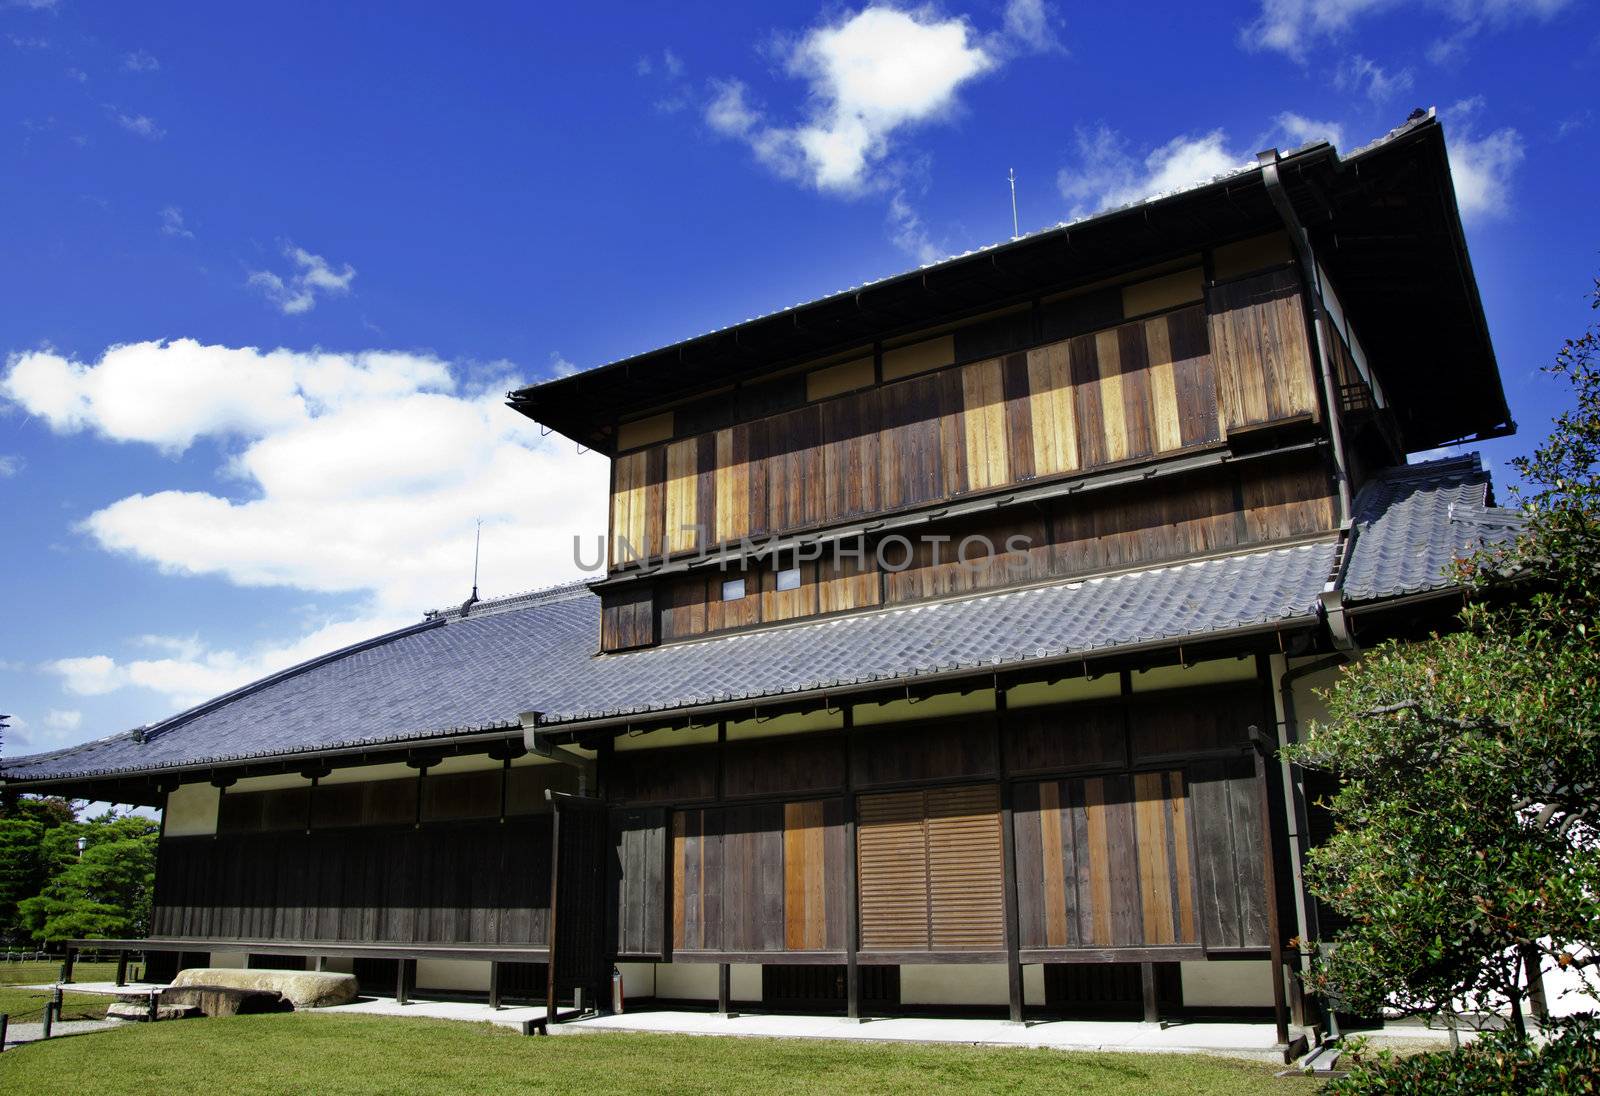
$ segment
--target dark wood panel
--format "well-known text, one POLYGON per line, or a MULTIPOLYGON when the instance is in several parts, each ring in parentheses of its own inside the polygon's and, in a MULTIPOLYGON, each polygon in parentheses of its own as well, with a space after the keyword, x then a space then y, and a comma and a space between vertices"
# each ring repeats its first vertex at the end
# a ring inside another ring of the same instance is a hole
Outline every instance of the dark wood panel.
POLYGON ((711 798, 715 790, 715 748, 708 746, 689 746, 619 751, 613 755, 607 779, 607 795, 614 801, 633 804, 682 802, 711 798))
POLYGON ((908 727, 903 725, 858 729, 853 760, 853 783, 858 787, 964 777, 976 777, 997 772, 997 763, 992 717, 981 716, 948 720, 908 727))
POLYGON ((197 938, 406 943, 542 944, 547 922, 550 832, 548 815, 507 821, 467 822, 431 828, 368 829, 169 838, 161 843, 159 899, 152 918, 153 931, 197 938))
POLYGON ((843 787, 845 772, 843 741, 837 736, 799 735, 729 744, 724 753, 724 794, 730 797, 828 791, 843 787))
POLYGON ((1072 705, 1014 709, 1006 717, 1008 770, 1016 775, 1086 767, 1120 767, 1126 760, 1123 705, 1119 699, 1105 702, 1089 702, 1072 705))
POLYGON ((1136 759, 1192 754, 1219 749, 1237 749, 1248 742, 1248 726, 1263 724, 1259 685, 1253 681, 1241 684, 1136 695, 1131 699, 1128 714, 1133 752, 1136 759))

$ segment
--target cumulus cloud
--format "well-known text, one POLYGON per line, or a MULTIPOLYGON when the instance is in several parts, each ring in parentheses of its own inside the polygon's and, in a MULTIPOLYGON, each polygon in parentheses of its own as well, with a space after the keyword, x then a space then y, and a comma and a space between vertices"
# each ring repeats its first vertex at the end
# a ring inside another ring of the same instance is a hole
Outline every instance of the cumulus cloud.
POLYGON ((1261 0, 1257 17, 1240 31, 1240 42, 1246 49, 1278 51, 1301 61, 1316 42, 1343 38, 1358 20, 1409 5, 1430 8, 1455 30, 1435 48, 1435 60, 1444 59, 1438 55, 1440 46, 1453 40, 1458 44, 1483 29, 1495 29, 1524 19, 1545 20, 1567 7, 1571 0, 1419 0, 1326 0, 1261 0))
POLYGON ((160 69, 160 64, 157 58, 143 49, 124 54, 122 66, 124 70, 132 72, 152 72, 160 69))
POLYGON ((1524 140, 1515 128, 1503 127, 1480 134, 1478 120, 1484 107, 1482 96, 1459 101, 1443 113, 1449 135, 1447 142, 1452 177, 1461 214, 1468 221, 1497 218, 1509 213, 1513 175, 1525 156, 1524 140))
POLYGON ((160 210, 160 230, 162 234, 175 237, 194 239, 194 233, 186 227, 184 216, 180 208, 170 205, 160 210))
POLYGON ((956 107, 960 87, 995 67, 996 61, 964 17, 942 18, 928 9, 903 10, 885 6, 871 6, 808 32, 784 52, 783 63, 788 75, 806 81, 808 108, 804 118, 793 124, 772 123, 750 103, 745 86, 739 81, 719 81, 705 113, 708 124, 719 133, 746 141, 763 164, 784 176, 808 183, 821 190, 853 194, 869 186, 873 169, 889 156, 897 132, 948 117, 956 107))
POLYGON ((348 263, 336 271, 323 257, 291 244, 284 247, 284 256, 290 260, 294 268, 287 276, 269 271, 252 271, 247 280, 248 285, 260 291, 270 303, 285 315, 297 315, 310 311, 315 305, 319 295, 336 296, 348 293, 357 271, 348 263))
MULTIPOLYGON (((1179 191, 1255 165, 1255 151, 1231 145, 1224 129, 1177 136, 1137 157, 1124 136, 1102 123, 1095 127, 1077 130, 1077 161, 1058 172, 1058 190, 1072 204, 1070 215, 1074 218, 1179 191)), ((1337 123, 1314 120, 1293 112, 1282 112, 1275 117, 1271 126, 1251 144, 1256 149, 1273 146, 1294 147, 1325 139, 1337 145, 1342 139, 1342 128, 1337 123)))
POLYGON ((215 648, 200 637, 145 637, 136 658, 103 651, 57 660, 48 667, 72 693, 95 695, 131 686, 156 690, 178 702, 191 702, 315 654, 420 619, 422 609, 460 602, 470 581, 474 529, 483 520, 483 589, 504 592, 576 578, 572 538, 604 532, 606 461, 536 427, 504 406, 504 391, 521 383, 506 366, 479 368, 480 383, 467 384, 451 364, 428 355, 385 351, 343 353, 235 348, 178 340, 116 346, 88 363, 43 350, 10 357, 0 395, 62 434, 88 434, 114 442, 151 446, 174 456, 204 442, 224 455, 223 479, 214 491, 150 486, 91 513, 80 526, 96 545, 174 574, 218 576, 239 585, 355 595, 357 609, 317 621, 312 634, 242 651, 215 648))
POLYGON ((1335 86, 1340 90, 1364 94, 1373 103, 1382 104, 1397 95, 1409 91, 1414 84, 1413 72, 1408 67, 1392 74, 1366 56, 1358 54, 1347 59, 1335 75, 1335 86))

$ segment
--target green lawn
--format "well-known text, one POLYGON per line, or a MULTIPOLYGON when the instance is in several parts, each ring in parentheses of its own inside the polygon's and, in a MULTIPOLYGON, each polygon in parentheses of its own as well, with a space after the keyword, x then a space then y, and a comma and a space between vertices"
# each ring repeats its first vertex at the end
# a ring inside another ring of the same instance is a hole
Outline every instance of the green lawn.
MULTIPOLYGON (((22 985, 52 983, 59 977, 60 965, 54 962, 29 962, 25 963, 0 963, 0 1012, 8 1015, 13 1023, 39 1022, 49 993, 13 988, 22 985)), ((69 991, 64 994, 62 1020, 101 1019, 111 998, 98 995, 75 994, 69 991)), ((117 964, 111 963, 80 963, 75 966, 74 977, 76 981, 114 981, 117 964)), ((135 970, 130 968, 129 977, 133 977, 135 970)))
POLYGON ((1195 1056, 1068 1053, 1050 1051, 609 1033, 530 1038, 487 1025, 388 1017, 285 1014, 131 1025, 111 1032, 16 1048, 0 1055, 0 1092, 126 1094, 141 1096, 164 1091, 223 1091, 231 1096, 299 1091, 354 1093, 756 1093, 762 1096, 808 1093, 914 1093, 918 1095, 1004 1093, 1130 1093, 1142 1096, 1270 1093, 1299 1096, 1317 1091, 1317 1083, 1302 1079, 1278 1080, 1267 1065, 1195 1056))

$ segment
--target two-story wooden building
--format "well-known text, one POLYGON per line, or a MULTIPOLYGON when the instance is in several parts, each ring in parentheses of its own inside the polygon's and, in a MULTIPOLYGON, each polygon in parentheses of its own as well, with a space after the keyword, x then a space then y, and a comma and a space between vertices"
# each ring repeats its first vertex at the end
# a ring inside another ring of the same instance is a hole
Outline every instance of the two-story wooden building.
POLYGON ((611 459, 611 504, 604 573, 594 581, 430 614, 418 625, 292 668, 143 730, 2 765, 5 788, 165 806, 151 947, 190 963, 350 963, 366 976, 442 990, 565 994, 623 972, 630 997, 863 1013, 931 1008, 1094 1013, 1300 1009, 1289 941, 1323 932, 1301 880, 1301 857, 1321 824, 1302 778, 1275 754, 1317 710, 1315 692, 1366 644, 1445 623, 1461 597, 1445 572, 1452 557, 1513 529, 1474 456, 1406 464, 1408 454, 1512 430, 1454 199, 1441 126, 1425 115, 1348 157, 1320 143, 1186 190, 925 267, 511 395, 512 408, 611 459))

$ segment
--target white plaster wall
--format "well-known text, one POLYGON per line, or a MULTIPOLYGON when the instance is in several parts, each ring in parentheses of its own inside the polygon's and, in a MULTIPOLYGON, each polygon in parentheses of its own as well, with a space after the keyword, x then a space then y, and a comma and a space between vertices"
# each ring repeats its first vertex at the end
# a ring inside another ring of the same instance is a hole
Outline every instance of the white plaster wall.
POLYGON ((1132 688, 1136 693, 1176 688, 1189 688, 1212 684, 1255 680, 1257 673, 1254 657, 1247 657, 1206 661, 1185 666, 1179 665, 1162 666, 1133 672, 1131 676, 1132 688))
POLYGON ((170 837, 216 834, 219 805, 219 790, 208 783, 182 784, 167 796, 164 835, 170 837))
MULTIPOLYGON (((901 1002, 905 1004, 1007 1005, 1009 1001, 1009 986, 1005 964, 907 964, 900 967, 901 1002)), ((1042 1001, 1042 973, 1040 979, 1040 996, 1042 1001)))
POLYGON ((490 964, 484 961, 466 960, 418 959, 416 966, 416 986, 420 989, 455 991, 488 992, 490 983, 490 964))
POLYGON ((624 996, 627 1001, 656 995, 656 968, 654 964, 646 963, 619 963, 615 966, 622 975, 624 996))
POLYGON ((655 967, 656 996, 666 998, 715 1001, 718 995, 718 968, 716 964, 706 963, 686 963, 682 964, 660 964, 655 967))
POLYGON ((1043 965, 1025 965, 1022 969, 1023 973, 1024 995, 1025 1004, 1032 1005, 1042 1005, 1046 1003, 1044 969, 1043 965))
POLYGON ((309 787, 310 781, 297 773, 285 773, 264 776, 240 778, 228 790, 228 794, 309 787))
POLYGON ((1186 961, 1180 963, 1183 1002, 1186 1007, 1270 1007, 1272 1003, 1272 970, 1270 961, 1260 960, 1224 961, 1186 961))
POLYGON ((224 969, 242 969, 248 966, 248 953, 241 951, 215 951, 210 953, 208 963, 210 967, 224 969))
POLYGON ((762 1000, 762 979, 761 966, 757 964, 730 964, 730 997, 732 1001, 749 1002, 758 1002, 762 1000))

